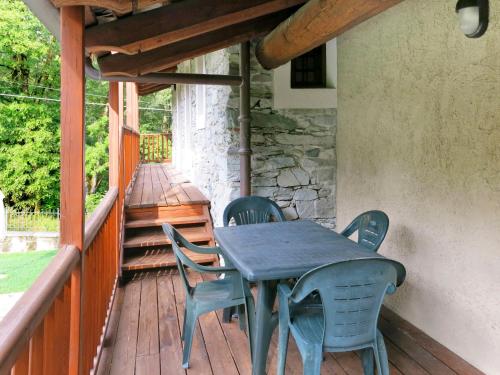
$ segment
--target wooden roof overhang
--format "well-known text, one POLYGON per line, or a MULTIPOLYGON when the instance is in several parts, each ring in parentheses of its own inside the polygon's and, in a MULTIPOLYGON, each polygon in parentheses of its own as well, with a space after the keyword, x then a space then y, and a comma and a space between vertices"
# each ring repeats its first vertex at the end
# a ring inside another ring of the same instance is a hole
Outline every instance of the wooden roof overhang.
MULTIPOLYGON (((256 50, 257 59, 266 68, 271 69, 283 64, 351 28, 361 22, 389 8, 403 0, 199 0, 50 0, 54 7, 77 5, 85 6, 85 48, 87 54, 95 56, 102 77, 138 77, 173 69, 181 62, 246 41, 262 38, 256 50)), ((138 94, 145 95, 164 89, 171 85, 159 82, 155 83, 139 83, 138 94)))

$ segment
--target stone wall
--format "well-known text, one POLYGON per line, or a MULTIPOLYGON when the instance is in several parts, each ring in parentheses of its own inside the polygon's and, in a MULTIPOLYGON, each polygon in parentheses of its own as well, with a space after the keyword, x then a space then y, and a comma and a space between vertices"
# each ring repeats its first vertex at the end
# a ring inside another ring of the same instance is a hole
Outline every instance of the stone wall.
MULTIPOLYGON (((253 59, 251 67, 252 165, 252 194, 268 197, 276 201, 288 219, 313 219, 330 227, 335 227, 335 180, 336 154, 335 149, 336 109, 273 110, 272 105, 272 71, 266 71, 253 59)), ((238 196, 239 190, 238 120, 239 108, 239 87, 232 88, 208 86, 205 90, 206 105, 205 126, 193 121, 198 103, 195 86, 178 85, 177 89, 173 133, 174 141, 174 163, 185 171, 191 179, 213 202, 212 214, 217 225, 221 224, 222 211, 227 203, 238 196), (191 116, 185 116, 186 103, 190 103, 191 116), (192 95, 183 94, 187 89, 192 95), (192 163, 187 162, 191 157, 192 163)), ((207 73, 238 74, 239 57, 238 48, 234 47, 205 56, 205 68, 207 73)), ((196 62, 189 62, 180 67, 182 71, 195 71, 196 62)))

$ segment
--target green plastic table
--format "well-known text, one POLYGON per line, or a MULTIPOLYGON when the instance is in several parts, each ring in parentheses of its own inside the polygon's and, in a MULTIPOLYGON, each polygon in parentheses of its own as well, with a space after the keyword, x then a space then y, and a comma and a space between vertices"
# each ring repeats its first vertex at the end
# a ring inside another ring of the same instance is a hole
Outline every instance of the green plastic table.
MULTIPOLYGON (((382 255, 368 251, 355 242, 348 239, 335 232, 311 221, 304 220, 225 227, 214 229, 215 238, 224 254, 247 280, 257 283, 258 293, 256 305, 255 328, 252 334, 253 343, 252 374, 257 375, 264 375, 269 346, 272 334, 278 322, 277 314, 273 313, 273 306, 275 301, 278 281, 283 279, 298 278, 308 271, 324 264, 355 259, 385 258, 382 255)), ((398 286, 403 282, 406 274, 404 266, 398 262, 394 262, 398 270, 398 286)), ((365 374, 373 371, 365 368, 365 374)))

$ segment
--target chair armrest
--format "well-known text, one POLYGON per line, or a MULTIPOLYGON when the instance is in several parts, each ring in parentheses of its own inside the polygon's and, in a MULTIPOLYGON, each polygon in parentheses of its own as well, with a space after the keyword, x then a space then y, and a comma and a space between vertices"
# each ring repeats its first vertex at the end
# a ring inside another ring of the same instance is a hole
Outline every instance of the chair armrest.
POLYGON ((222 255, 222 250, 218 247, 204 247, 200 246, 190 243, 182 243, 182 245, 191 251, 196 252, 202 254, 217 254, 222 255))
POLYGON ((217 266, 207 266, 198 264, 193 262, 193 264, 188 267, 192 268, 198 272, 203 273, 224 273, 239 272, 233 267, 229 267, 223 266, 225 267, 217 266))

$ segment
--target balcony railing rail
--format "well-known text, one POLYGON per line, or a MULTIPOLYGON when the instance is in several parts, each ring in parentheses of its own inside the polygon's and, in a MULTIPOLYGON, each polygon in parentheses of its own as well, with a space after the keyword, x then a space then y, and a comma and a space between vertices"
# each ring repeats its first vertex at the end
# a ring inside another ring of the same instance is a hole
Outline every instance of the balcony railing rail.
POLYGON ((141 162, 148 163, 157 163, 168 162, 171 160, 172 152, 172 138, 171 133, 166 132, 164 133, 144 134, 140 134, 140 150, 141 162))
POLYGON ((120 214, 118 207, 118 187, 110 189, 85 225, 85 244, 82 253, 76 247, 67 245, 62 247, 53 260, 21 299, 0 323, 0 374, 28 374, 32 373, 55 374, 66 374, 68 367, 71 348, 70 337, 72 333, 71 314, 80 314, 81 327, 79 331, 81 349, 78 354, 82 373, 88 374, 98 361, 107 319, 112 304, 117 281, 119 252, 120 214), (79 306, 75 306, 71 296, 76 293, 81 295, 79 306), (74 270, 79 271, 81 276, 79 281, 74 276, 74 270))

